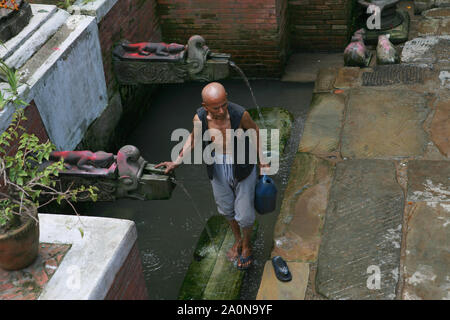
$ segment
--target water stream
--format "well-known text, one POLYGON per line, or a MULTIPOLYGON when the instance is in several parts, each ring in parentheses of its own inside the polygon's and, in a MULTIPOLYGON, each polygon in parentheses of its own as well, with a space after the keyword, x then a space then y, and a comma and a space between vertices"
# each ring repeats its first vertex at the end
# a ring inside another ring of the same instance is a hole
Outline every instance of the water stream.
POLYGON ((267 128, 266 123, 260 109, 259 105, 258 105, 254 94, 251 86, 248 79, 242 69, 237 66, 233 61, 229 61, 229 65, 232 67, 236 70, 237 70, 241 77, 243 79, 247 86, 251 94, 253 101, 253 102, 257 109, 259 117, 261 119, 264 128, 267 128))
MULTIPOLYGON (((177 299, 185 274, 193 258, 193 253, 199 237, 210 216, 218 214, 205 164, 197 165, 181 165, 175 172, 178 184, 169 200, 140 201, 129 199, 122 199, 115 202, 97 202, 79 210, 81 214, 127 219, 135 221, 138 233, 138 245, 141 255, 146 283, 150 299, 177 299)), ((263 103, 262 107, 283 107, 292 113, 295 119, 290 140, 280 161, 280 171, 273 177, 278 189, 277 208, 275 212, 265 215, 257 215, 259 226, 257 238, 253 247, 254 265, 245 274, 241 295, 241 299, 255 299, 265 262, 270 258, 273 242, 273 230, 289 175, 290 166, 297 150, 304 123, 312 95, 313 84, 286 83, 275 80, 251 80, 252 98, 248 94, 248 88, 242 84, 242 80, 226 80, 221 82, 227 90, 229 100, 248 108, 252 108, 252 100, 256 105, 255 94, 263 103)), ((171 149, 180 141, 171 141, 171 132, 179 127, 192 131, 194 112, 201 104, 201 93, 204 83, 192 83, 163 85, 151 101, 148 110, 136 124, 125 143, 137 146, 146 160, 155 164, 170 160, 171 149)))

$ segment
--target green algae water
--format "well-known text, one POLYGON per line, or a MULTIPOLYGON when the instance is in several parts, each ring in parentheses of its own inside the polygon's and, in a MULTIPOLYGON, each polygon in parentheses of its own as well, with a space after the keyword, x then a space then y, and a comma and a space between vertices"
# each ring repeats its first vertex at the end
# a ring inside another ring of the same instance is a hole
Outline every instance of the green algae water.
MULTIPOLYGON (((146 283, 150 299, 178 299, 185 276, 196 255, 206 254, 195 250, 201 236, 207 242, 214 238, 216 230, 214 226, 208 226, 210 231, 204 231, 207 221, 218 214, 205 165, 183 165, 175 170, 176 179, 182 183, 188 194, 177 186, 169 200, 140 201, 129 199, 124 199, 114 202, 94 203, 82 209, 81 214, 127 219, 135 221, 138 233, 138 245, 141 255, 146 283)), ((251 80, 251 84, 255 96, 261 104, 261 113, 267 107, 283 107, 294 116, 290 138, 280 159, 280 171, 273 177, 278 189, 277 210, 267 215, 257 215, 258 229, 254 243, 253 254, 254 258, 253 267, 243 273, 243 280, 240 292, 240 299, 255 299, 257 294, 265 262, 269 259, 273 244, 273 230, 281 205, 281 199, 288 181, 290 166, 297 150, 311 98, 314 84, 287 83, 274 80, 251 80)), ((161 86, 151 101, 148 110, 141 118, 136 120, 135 128, 129 135, 124 144, 132 144, 139 148, 143 157, 148 161, 155 164, 170 160, 171 149, 180 141, 171 141, 171 133, 179 127, 192 131, 193 119, 196 109, 201 106, 201 91, 205 83, 188 83, 161 86)), ((226 88, 229 100, 250 109, 254 106, 249 90, 241 79, 220 81, 226 88)), ((270 121, 264 113, 264 118, 268 125, 270 121)), ((216 241, 215 246, 220 251, 221 246, 216 241)), ((233 266, 231 262, 223 267, 233 266)))

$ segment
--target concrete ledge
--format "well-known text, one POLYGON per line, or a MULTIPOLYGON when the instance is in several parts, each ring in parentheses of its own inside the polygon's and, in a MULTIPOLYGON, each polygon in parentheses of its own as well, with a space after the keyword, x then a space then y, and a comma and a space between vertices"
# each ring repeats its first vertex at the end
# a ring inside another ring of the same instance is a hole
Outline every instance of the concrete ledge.
POLYGON ((29 24, 17 35, 11 39, 5 42, 0 48, 0 59, 4 60, 11 56, 21 45, 33 35, 35 31, 53 15, 57 10, 57 6, 45 5, 31 4, 31 8, 33 16, 30 20, 29 24))
POLYGON ((114 281, 116 275, 124 263, 137 238, 137 230, 133 221, 119 219, 79 216, 67 215, 39 214, 40 226, 40 242, 48 243, 71 244, 71 248, 67 253, 58 269, 45 287, 39 298, 41 300, 84 300, 88 299, 101 300, 105 298, 114 281))
MULTIPOLYGON (((21 46, 15 48, 12 53, 10 57, 6 59, 6 63, 9 67, 13 67, 17 69, 21 67, 34 53, 38 51, 41 47, 59 28, 67 19, 70 15, 64 10, 57 9, 57 11, 52 15, 38 28, 35 27, 37 30, 28 37, 21 46)), ((52 10, 54 6, 47 6, 48 10, 52 10)))
POLYGON ((98 35, 98 27, 93 17, 76 15, 70 16, 50 40, 19 70, 31 91, 30 95, 35 101, 50 139, 59 150, 72 150, 78 145, 89 126, 95 119, 99 117, 107 105, 107 93, 100 46, 98 35))
POLYGON ((94 0, 85 4, 86 0, 77 0, 73 5, 68 8, 69 13, 77 15, 85 15, 97 17, 95 18, 98 24, 103 18, 117 2, 119 0, 94 0))

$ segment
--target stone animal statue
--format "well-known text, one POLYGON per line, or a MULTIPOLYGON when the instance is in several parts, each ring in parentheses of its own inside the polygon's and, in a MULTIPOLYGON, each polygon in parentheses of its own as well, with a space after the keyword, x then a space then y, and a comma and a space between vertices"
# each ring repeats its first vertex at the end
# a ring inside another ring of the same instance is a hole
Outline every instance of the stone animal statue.
POLYGON ((108 168, 114 163, 115 159, 113 154, 100 151, 94 153, 90 151, 55 151, 50 153, 49 161, 58 161, 63 158, 65 165, 76 166, 79 170, 89 171, 94 168, 108 168))
POLYGON ((351 42, 344 50, 344 62, 345 66, 360 67, 366 67, 369 65, 372 55, 370 51, 366 47, 364 43, 364 38, 365 30, 361 29, 356 31, 352 37, 351 42))
POLYGON ((386 35, 379 35, 378 39, 378 43, 376 51, 377 53, 377 64, 379 65, 392 64, 398 64, 400 60, 399 55, 395 47, 389 40, 390 35, 388 34, 386 35))
POLYGON ((194 74, 201 72, 203 68, 208 56, 210 52, 209 48, 205 44, 204 38, 199 35, 194 35, 189 38, 188 43, 188 55, 187 62, 189 65, 189 73, 194 74))
POLYGON ((118 151, 116 160, 118 167, 118 175, 119 185, 116 192, 118 197, 130 197, 142 200, 144 200, 143 195, 138 195, 132 192, 138 190, 139 178, 142 174, 144 167, 147 162, 140 156, 140 151, 135 146, 129 145, 124 146, 118 151))
POLYGON ((126 51, 131 52, 136 52, 142 55, 149 55, 153 53, 158 56, 167 56, 178 53, 185 50, 185 45, 174 43, 167 44, 165 43, 160 43, 142 42, 144 43, 126 44, 122 44, 122 46, 126 51))

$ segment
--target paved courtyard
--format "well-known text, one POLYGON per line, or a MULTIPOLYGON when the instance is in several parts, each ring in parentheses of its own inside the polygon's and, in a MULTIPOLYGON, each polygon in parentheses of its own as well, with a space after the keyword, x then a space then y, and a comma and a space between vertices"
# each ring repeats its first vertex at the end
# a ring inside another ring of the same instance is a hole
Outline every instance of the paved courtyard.
POLYGON ((450 54, 450 7, 441 7, 415 16, 410 9, 411 19, 410 40, 397 48, 401 51, 401 64, 396 66, 372 66, 362 69, 328 65, 318 71, 309 112, 275 229, 272 256, 280 255, 286 260, 294 276, 292 282, 282 283, 274 279, 270 259, 267 263, 258 295, 262 299, 450 299, 450 54))

